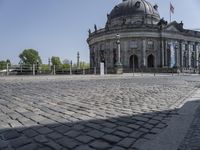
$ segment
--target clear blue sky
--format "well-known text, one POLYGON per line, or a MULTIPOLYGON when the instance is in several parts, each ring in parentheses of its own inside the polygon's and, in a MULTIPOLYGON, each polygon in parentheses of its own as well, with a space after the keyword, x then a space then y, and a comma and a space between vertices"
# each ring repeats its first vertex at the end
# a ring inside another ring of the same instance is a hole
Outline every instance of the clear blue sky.
MULTIPOLYGON (((78 50, 80 52, 81 60, 85 61, 89 61, 89 49, 86 41, 88 34, 88 30, 89 28, 93 29, 94 24, 97 24, 98 28, 104 27, 106 20, 106 14, 110 12, 115 5, 123 0, 0 0, 0 60, 10 59, 14 63, 18 63, 19 61, 18 55, 25 49, 32 48, 38 50, 44 64, 47 63, 50 56, 59 56, 62 60, 66 58, 70 60, 76 61, 76 54, 78 50)), ((179 22, 183 20, 185 28, 200 28, 200 0, 171 0, 171 1, 175 8, 175 13, 172 17, 173 20, 177 20, 179 22)), ((148 0, 153 4, 158 4, 160 15, 169 21, 169 0, 148 0)))

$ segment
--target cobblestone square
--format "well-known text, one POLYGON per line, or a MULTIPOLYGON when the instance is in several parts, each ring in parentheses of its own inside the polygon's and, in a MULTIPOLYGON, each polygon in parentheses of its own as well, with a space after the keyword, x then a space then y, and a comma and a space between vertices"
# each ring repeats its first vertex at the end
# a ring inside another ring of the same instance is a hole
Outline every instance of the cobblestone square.
POLYGON ((66 150, 70 149, 81 150, 91 150, 95 149, 100 150, 115 149, 113 150, 137 149, 137 146, 143 141, 147 141, 153 138, 165 128, 166 128, 171 117, 177 114, 177 109, 184 101, 184 99, 197 89, 200 80, 196 77, 188 76, 145 76, 141 77, 123 76, 104 76, 106 77, 84 76, 71 77, 65 76, 57 76, 25 77, 4 77, 0 78, 0 149, 5 150, 9 149, 24 150, 48 149, 57 150, 66 150))

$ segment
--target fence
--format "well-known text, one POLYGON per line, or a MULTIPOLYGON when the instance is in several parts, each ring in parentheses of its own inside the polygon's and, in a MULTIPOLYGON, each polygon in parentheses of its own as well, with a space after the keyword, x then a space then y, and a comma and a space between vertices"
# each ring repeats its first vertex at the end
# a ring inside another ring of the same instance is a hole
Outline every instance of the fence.
POLYGON ((64 69, 58 66, 53 65, 51 66, 45 65, 48 67, 44 68, 41 68, 43 67, 34 64, 32 65, 10 65, 8 64, 4 66, 1 66, 0 71, 0 75, 57 75, 55 74, 60 75, 65 74, 65 75, 82 74, 97 74, 96 69, 97 68, 83 68, 79 69, 75 67, 70 66, 70 68, 68 68, 64 69))
MULTIPOLYGON (((84 75, 88 74, 92 74, 97 75, 95 74, 100 74, 100 68, 95 68, 97 67, 91 68, 83 68, 79 69, 75 67, 70 66, 70 68, 65 68, 65 69, 58 66, 52 66, 46 65, 46 68, 33 64, 34 65, 12 65, 6 64, 8 65, 1 66, 0 75, 57 75, 80 75, 80 74, 84 75)), ((175 68, 144 68, 140 69, 138 68, 134 68, 134 70, 130 68, 123 68, 123 72, 126 73, 154 73, 154 75, 157 73, 177 73, 181 72, 188 73, 199 73, 199 69, 191 69, 183 68, 179 69, 175 68)), ((105 68, 105 74, 114 74, 115 72, 116 71, 112 68, 105 68)))

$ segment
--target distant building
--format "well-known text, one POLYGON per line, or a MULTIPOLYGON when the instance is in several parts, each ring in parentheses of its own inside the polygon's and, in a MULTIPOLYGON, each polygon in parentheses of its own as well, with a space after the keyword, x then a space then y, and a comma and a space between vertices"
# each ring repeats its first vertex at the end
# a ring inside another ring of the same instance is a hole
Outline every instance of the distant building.
POLYGON ((189 30, 183 28, 183 23, 178 23, 175 21, 169 23, 162 18, 161 20, 158 10, 158 6, 154 4, 154 6, 145 0, 123 0, 119 5, 115 6, 111 12, 107 16, 107 21, 105 27, 101 29, 97 29, 96 24, 94 33, 89 30, 89 37, 87 40, 90 50, 90 61, 91 67, 100 68, 100 62, 104 62, 106 68, 110 71, 114 69, 117 60, 118 52, 117 54, 116 34, 120 34, 121 56, 121 62, 125 71, 134 68, 138 69, 143 68, 169 68, 192 69, 198 68, 200 57, 200 32, 189 30))

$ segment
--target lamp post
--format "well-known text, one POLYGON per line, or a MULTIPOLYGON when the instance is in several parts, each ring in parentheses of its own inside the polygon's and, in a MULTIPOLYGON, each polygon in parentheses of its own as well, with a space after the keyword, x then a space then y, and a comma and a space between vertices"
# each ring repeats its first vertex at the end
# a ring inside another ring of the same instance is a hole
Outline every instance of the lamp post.
POLYGON ((115 65, 115 73, 118 74, 123 74, 123 69, 122 64, 120 60, 121 56, 120 43, 120 36, 118 33, 116 36, 116 40, 118 41, 116 41, 118 52, 118 59, 115 65))
POLYGON ((80 54, 81 53, 77 52, 77 69, 80 69, 80 54))
POLYGON ((72 75, 72 59, 70 62, 70 75, 72 75))

